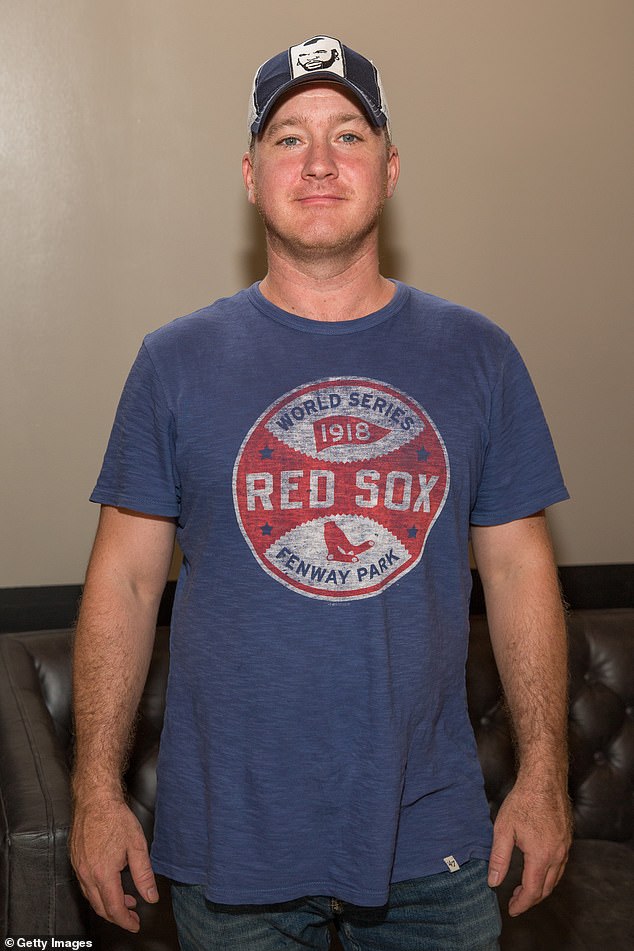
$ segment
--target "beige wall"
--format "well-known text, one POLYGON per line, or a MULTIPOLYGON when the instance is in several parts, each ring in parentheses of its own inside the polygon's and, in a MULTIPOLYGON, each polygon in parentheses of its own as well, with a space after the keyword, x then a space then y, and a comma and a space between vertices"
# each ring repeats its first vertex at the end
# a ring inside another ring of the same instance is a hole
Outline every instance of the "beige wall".
POLYGON ((267 56, 318 31, 329 32, 374 57, 381 65, 403 163, 402 180, 386 221, 386 273, 484 311, 512 334, 528 362, 545 406, 574 501, 558 507, 552 518, 560 564, 634 562, 631 533, 632 436, 629 417, 632 370, 632 96, 634 6, 630 0, 403 0, 391 3, 321 0, 317 16, 312 5, 280 0, 273 4, 176 0, 2 0, 0 7, 0 93, 2 345, 0 355, 2 519, 0 586, 76 583, 82 579, 97 514, 87 499, 96 475, 122 383, 144 332, 255 280, 262 267, 258 225, 243 197, 239 166, 245 139, 245 110, 253 69, 267 56))

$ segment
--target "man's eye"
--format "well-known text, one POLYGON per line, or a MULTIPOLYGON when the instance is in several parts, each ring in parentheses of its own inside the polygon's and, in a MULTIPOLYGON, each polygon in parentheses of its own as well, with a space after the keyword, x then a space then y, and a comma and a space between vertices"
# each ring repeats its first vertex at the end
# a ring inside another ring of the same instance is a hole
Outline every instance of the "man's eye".
POLYGON ((286 147, 292 147, 298 144, 299 140, 297 136, 287 136, 280 140, 280 144, 286 147))
POLYGON ((343 133, 340 138, 345 143, 353 143, 360 140, 359 136, 353 133, 343 133))

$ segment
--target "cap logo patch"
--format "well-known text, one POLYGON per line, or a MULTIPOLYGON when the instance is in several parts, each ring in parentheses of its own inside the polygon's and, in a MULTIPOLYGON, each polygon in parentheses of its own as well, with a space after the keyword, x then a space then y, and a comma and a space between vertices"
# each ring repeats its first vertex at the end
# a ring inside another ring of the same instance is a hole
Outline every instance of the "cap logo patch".
POLYGON ((290 54, 292 79, 321 70, 326 70, 342 77, 345 77, 343 52, 340 42, 334 38, 319 36, 306 41, 298 46, 291 47, 290 54))
POLYGON ((336 602, 374 596, 412 570, 420 562, 427 537, 443 508, 449 487, 449 463, 444 443, 432 420, 417 401, 388 384, 366 378, 331 378, 313 381, 280 397, 258 418, 245 438, 235 462, 233 477, 234 506, 241 531, 259 566, 279 583, 302 595, 336 602))

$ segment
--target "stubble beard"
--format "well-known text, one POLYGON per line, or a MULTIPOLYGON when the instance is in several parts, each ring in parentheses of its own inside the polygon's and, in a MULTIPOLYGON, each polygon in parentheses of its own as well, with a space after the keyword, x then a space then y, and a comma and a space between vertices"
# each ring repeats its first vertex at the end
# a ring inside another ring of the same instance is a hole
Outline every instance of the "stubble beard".
POLYGON ((373 211, 361 225, 335 235, 316 233, 311 234, 310 229, 282 231, 266 212, 264 204, 256 193, 255 204, 264 224, 269 248, 285 258, 303 263, 322 262, 331 259, 338 262, 344 262, 356 259, 367 245, 369 238, 377 233, 379 221, 387 198, 387 175, 382 186, 380 197, 373 211))

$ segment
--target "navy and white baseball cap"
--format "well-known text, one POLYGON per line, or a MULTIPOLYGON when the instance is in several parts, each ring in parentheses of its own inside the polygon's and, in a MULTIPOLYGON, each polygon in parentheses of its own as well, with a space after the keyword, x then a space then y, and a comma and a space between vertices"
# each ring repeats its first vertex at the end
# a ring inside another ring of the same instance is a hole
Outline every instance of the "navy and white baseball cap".
POLYGON ((249 111, 248 124, 250 133, 255 135, 262 131, 271 110, 281 96, 294 87, 310 82, 334 82, 345 86, 356 96, 372 124, 378 127, 387 126, 389 133, 389 114, 378 70, 370 60, 331 37, 316 36, 288 49, 266 61, 257 71, 254 79, 249 111))

